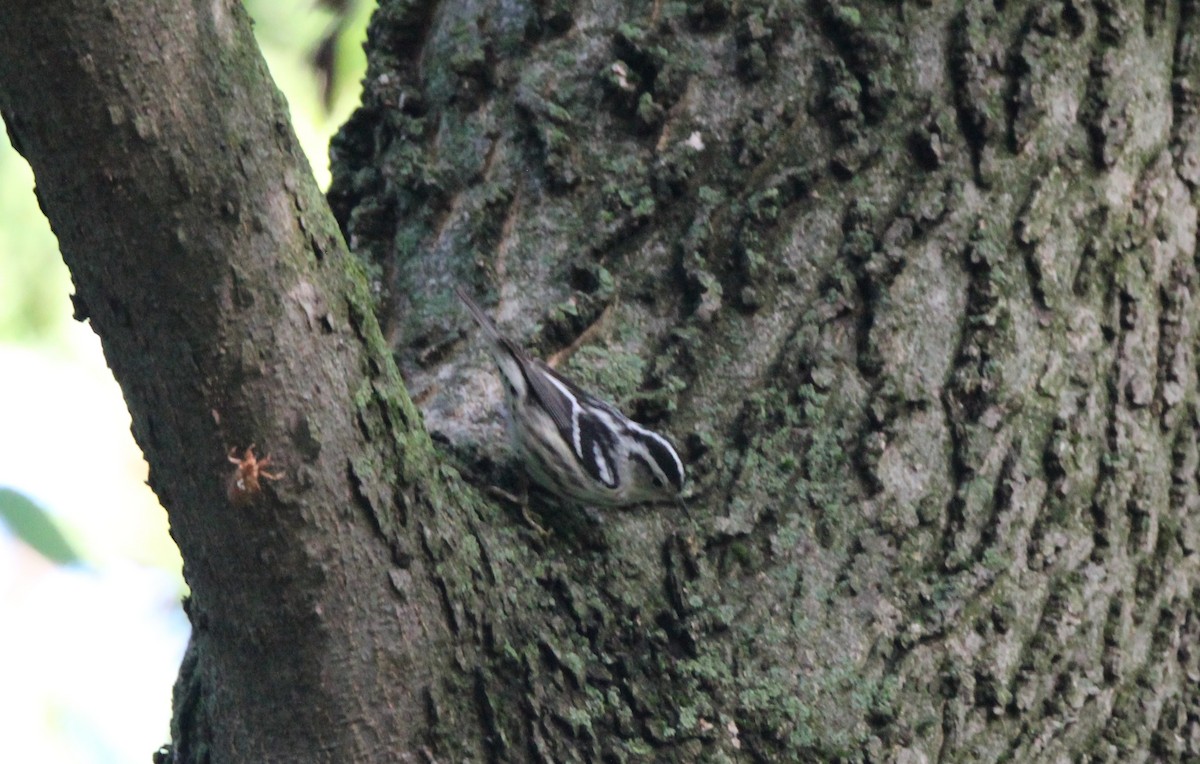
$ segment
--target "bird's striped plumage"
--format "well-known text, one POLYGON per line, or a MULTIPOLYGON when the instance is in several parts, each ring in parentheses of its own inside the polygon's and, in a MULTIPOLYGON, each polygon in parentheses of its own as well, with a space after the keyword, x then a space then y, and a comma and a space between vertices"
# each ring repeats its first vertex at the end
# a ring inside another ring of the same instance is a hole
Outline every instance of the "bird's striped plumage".
POLYGON ((531 357, 498 330, 482 310, 460 286, 455 291, 487 337, 505 387, 509 410, 509 432, 515 448, 532 479, 554 494, 588 504, 613 506, 679 498, 685 478, 685 469, 676 451, 666 438, 628 419, 619 410, 587 393, 542 362, 531 357))

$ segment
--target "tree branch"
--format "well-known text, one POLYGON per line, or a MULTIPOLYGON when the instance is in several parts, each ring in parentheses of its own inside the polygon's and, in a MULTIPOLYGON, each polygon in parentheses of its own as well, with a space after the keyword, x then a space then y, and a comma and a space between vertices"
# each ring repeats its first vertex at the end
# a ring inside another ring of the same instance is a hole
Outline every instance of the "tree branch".
MULTIPOLYGON (((51 221, 75 281, 77 317, 90 319, 131 410, 134 434, 151 465, 150 483, 167 509, 192 593, 188 609, 194 631, 175 712, 191 715, 190 728, 212 730, 211 739, 189 741, 216 761, 314 760, 314 752, 335 761, 365 760, 413 745, 423 717, 420 695, 430 645, 446 637, 445 627, 420 615, 442 606, 415 556, 403 552, 392 496, 411 496, 412 485, 433 482, 433 454, 380 336, 361 271, 347 251, 290 128, 285 105, 269 79, 240 2, 130 2, 21 2, 10 3, 0 26, 0 107, 16 146, 35 169, 40 204, 51 221), (235 507, 227 496, 228 450, 254 444, 283 476, 235 507), (388 577, 387 570, 407 566, 412 574, 388 577)), ((177 761, 199 758, 200 750, 176 750, 177 761)))

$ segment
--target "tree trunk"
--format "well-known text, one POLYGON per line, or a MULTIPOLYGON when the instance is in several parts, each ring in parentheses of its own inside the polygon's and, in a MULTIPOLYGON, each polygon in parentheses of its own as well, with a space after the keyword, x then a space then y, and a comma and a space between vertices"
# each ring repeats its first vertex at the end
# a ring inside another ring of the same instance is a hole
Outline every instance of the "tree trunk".
POLYGON ((32 166, 79 292, 126 396, 185 561, 195 635, 176 690, 175 761, 1180 761, 1200 757, 1198 484, 1194 186, 1200 179, 1200 16, 1194 3, 904 3, 476 4, 384 1, 371 26, 365 102, 334 143, 333 213, 367 273, 347 256, 307 175, 235 4, 78 10, 21 2, 0 23, 0 109, 32 166), (497 377, 449 288, 465 283, 515 338, 681 445, 691 476, 687 515, 670 505, 593 513, 531 497, 550 538, 533 532, 499 490, 518 493, 517 468, 501 446, 497 377), (254 441, 283 475, 252 496, 226 495, 227 449, 254 441), (399 384, 385 335, 421 415, 399 384))
POLYGON ((150 465, 150 483, 167 509, 192 594, 186 606, 194 631, 177 687, 173 736, 177 761, 378 761, 380 751, 395 751, 422 735, 423 685, 435 679, 428 653, 451 651, 425 559, 404 551, 395 498, 428 507, 440 493, 432 450, 382 343, 360 265, 349 255, 289 126, 285 104, 272 85, 239 2, 32 2, 8 3, 0 19, 0 107, 15 144, 33 165, 41 204, 50 219, 75 283, 77 314, 90 319, 130 408, 134 434, 150 465), (271 459, 258 489, 228 461, 253 443, 271 459))

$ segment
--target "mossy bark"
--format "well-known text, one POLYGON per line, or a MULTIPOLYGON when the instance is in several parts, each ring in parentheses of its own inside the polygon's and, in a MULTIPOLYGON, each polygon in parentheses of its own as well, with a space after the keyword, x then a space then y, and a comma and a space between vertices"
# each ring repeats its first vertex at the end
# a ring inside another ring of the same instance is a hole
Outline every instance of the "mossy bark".
POLYGON ((565 368, 683 443, 695 484, 689 520, 670 507, 607 514, 593 547, 562 534, 536 550, 505 533, 512 520, 491 518, 476 540, 489 573, 446 568, 460 637, 479 646, 457 671, 471 700, 444 701, 445 715, 477 724, 484 739, 430 739, 440 755, 530 760, 1179 760, 1200 755, 1197 636, 1198 530, 1195 207, 1200 20, 1195 3, 555 3, 383 2, 371 28, 365 103, 336 140, 332 202, 345 234, 370 265, 387 332, 429 427, 479 483, 506 480, 491 412, 499 400, 485 360, 449 297, 449 283, 468 282, 512 333, 544 355, 575 350, 565 368), (480 593, 508 591, 497 610, 480 593))
POLYGON ((333 212, 358 259, 347 256, 302 163, 235 4, 71 10, 19 2, 0 25, 0 108, 31 163, 79 292, 125 393, 186 564, 195 636, 176 691, 176 761, 919 761, 1188 760, 1200 755, 1198 473, 1195 254, 1200 16, 1194 3, 809 3, 483 4, 383 1, 371 27, 365 102, 334 144, 333 212), (593 515, 535 499, 531 507, 553 531, 543 540, 490 488, 516 489, 495 416, 500 402, 493 373, 448 288, 457 281, 479 293, 504 329, 679 443, 693 476, 688 508, 650 507, 593 515), (288 473, 248 509, 229 506, 226 449, 253 441, 288 473))
POLYGON ((0 24, 0 107, 14 143, 34 167, 39 197, 74 279, 77 315, 90 320, 129 405, 135 436, 150 464, 150 483, 167 510, 192 594, 185 606, 194 630, 176 691, 173 750, 175 761, 368 761, 420 734, 424 700, 416 680, 435 675, 427 654, 452 649, 448 630, 434 617, 441 603, 419 556, 408 551, 403 504, 454 515, 436 477, 436 458, 380 334, 363 269, 349 253, 292 132, 283 100, 271 83, 240 2, 15 2, 6 4, 0 24), (239 456, 253 442, 275 476, 254 493, 232 486, 231 447, 239 456))

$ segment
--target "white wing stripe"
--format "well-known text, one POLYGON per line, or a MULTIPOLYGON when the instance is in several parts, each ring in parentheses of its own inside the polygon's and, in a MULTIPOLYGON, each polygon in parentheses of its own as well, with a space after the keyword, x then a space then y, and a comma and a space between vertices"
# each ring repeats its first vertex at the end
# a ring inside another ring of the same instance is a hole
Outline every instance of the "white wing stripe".
POLYGON ((582 448, 581 435, 581 429, 579 423, 579 417, 582 410, 575 395, 562 383, 551 374, 546 374, 545 378, 555 386, 571 403, 571 416, 572 434, 574 450, 577 456, 581 459, 585 458, 582 448))

